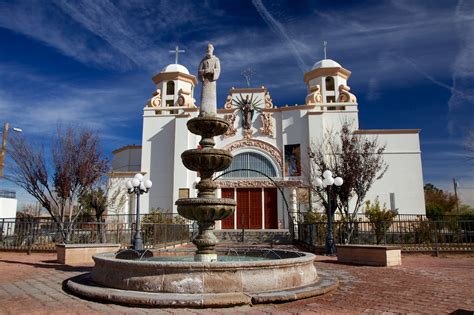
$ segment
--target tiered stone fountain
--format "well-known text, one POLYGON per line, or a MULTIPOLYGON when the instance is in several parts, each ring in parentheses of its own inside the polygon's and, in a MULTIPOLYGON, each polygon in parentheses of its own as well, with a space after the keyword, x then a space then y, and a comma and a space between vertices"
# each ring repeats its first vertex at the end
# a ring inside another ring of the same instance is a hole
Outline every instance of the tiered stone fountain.
POLYGON ((194 261, 200 261, 211 262, 217 260, 217 254, 215 251, 215 246, 218 242, 213 232, 215 221, 224 219, 233 213, 236 205, 236 203, 233 199, 215 198, 216 183, 211 179, 216 171, 222 171, 229 167, 232 161, 232 154, 226 150, 214 148, 215 143, 212 137, 224 134, 230 125, 224 120, 215 116, 201 116, 188 121, 187 125, 189 130, 193 133, 201 136, 200 148, 185 151, 181 156, 183 163, 188 169, 199 172, 201 180, 196 186, 199 192, 196 198, 186 198, 180 199, 176 202, 178 213, 182 216, 188 219, 197 221, 199 232, 193 241, 197 248, 194 261))
POLYGON ((151 251, 150 257, 131 259, 121 259, 112 253, 100 254, 93 256, 95 263, 92 272, 69 280, 66 284, 67 290, 86 298, 131 305, 140 305, 166 307, 218 307, 247 304, 282 302, 323 294, 337 287, 337 280, 319 276, 314 265, 314 255, 295 251, 272 249, 215 249, 217 240, 213 233, 214 223, 232 214, 236 205, 235 201, 230 199, 215 199, 216 183, 212 181, 214 172, 225 170, 231 163, 233 157, 228 151, 214 148, 215 143, 213 137, 224 133, 229 126, 225 120, 216 117, 215 94, 215 81, 220 71, 220 67, 212 54, 212 46, 209 46, 207 55, 200 64, 199 76, 203 84, 200 116, 189 120, 187 126, 191 132, 201 136, 200 148, 185 151, 181 157, 184 165, 189 169, 200 173, 201 181, 195 186, 198 190, 197 198, 186 198, 176 201, 179 213, 184 217, 198 222, 199 233, 193 241, 197 248, 196 253, 177 251, 151 251), (205 67, 211 67, 213 72, 205 67))

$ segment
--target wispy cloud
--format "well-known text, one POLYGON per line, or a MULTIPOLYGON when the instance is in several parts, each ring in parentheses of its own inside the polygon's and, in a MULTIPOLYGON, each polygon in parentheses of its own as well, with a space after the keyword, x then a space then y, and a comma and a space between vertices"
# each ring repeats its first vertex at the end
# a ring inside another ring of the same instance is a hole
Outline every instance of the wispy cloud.
POLYGON ((455 18, 457 25, 457 31, 460 42, 459 49, 454 62, 452 69, 453 92, 448 103, 450 111, 449 129, 451 133, 456 133, 467 127, 473 128, 472 119, 474 115, 474 65, 472 61, 474 60, 474 19, 474 2, 470 1, 460 1, 455 12, 455 18))
POLYGON ((306 72, 308 69, 293 39, 291 39, 285 27, 275 19, 272 15, 263 4, 261 0, 252 0, 253 4, 262 18, 265 22, 272 30, 274 32, 282 38, 288 46, 296 59, 299 67, 302 72, 306 72))

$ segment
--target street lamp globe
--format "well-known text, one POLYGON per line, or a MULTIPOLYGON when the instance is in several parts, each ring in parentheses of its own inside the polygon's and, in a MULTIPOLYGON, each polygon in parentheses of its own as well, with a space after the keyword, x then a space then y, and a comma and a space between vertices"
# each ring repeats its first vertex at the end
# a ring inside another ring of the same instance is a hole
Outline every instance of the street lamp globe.
POLYGON ((323 182, 326 186, 330 186, 334 184, 334 178, 332 177, 328 177, 324 178, 323 182))
POLYGON ((134 177, 136 179, 141 182, 142 180, 143 182, 143 175, 141 173, 137 173, 134 177))
POLYGON ((331 178, 332 178, 332 172, 329 170, 325 170, 323 173, 323 177, 324 179, 331 178))
POLYGON ((131 180, 128 180, 126 183, 127 190, 128 189, 130 190, 133 189, 134 186, 133 185, 131 180))
POLYGON ((133 187, 139 187, 140 185, 140 180, 136 178, 134 178, 133 177, 132 182, 133 187))
POLYGON ((145 179, 144 185, 146 189, 150 189, 152 186, 152 181, 148 179, 146 181, 145 179))
POLYGON ((341 177, 338 177, 334 178, 334 184, 337 186, 341 186, 343 183, 343 179, 341 177))

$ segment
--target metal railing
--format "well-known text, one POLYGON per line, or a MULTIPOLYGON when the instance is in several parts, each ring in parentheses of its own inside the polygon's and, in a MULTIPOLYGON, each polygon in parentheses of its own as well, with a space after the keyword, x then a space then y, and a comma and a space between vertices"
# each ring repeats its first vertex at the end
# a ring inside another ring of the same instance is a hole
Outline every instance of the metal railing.
MULTIPOLYGON (((421 214, 398 214, 392 221, 410 221, 429 220, 428 216, 421 214)), ((462 220, 463 216, 455 214, 451 214, 447 215, 440 215, 436 217, 436 221, 441 221, 462 220)), ((299 223, 305 223, 305 217, 308 212, 303 212, 297 211, 299 212, 289 212, 299 223)), ((363 213, 357 213, 354 217, 355 221, 367 221, 367 216, 363 213)), ((337 212, 334 215, 334 220, 336 221, 342 219, 341 213, 337 212)))
MULTIPOLYGON (((49 218, 26 218, 22 219, 0 219, 0 249, 15 250, 54 250, 56 245, 62 239, 59 233, 57 224, 49 218)), ((92 222, 80 221, 71 226, 70 233, 69 243, 74 244, 99 243, 114 243, 121 244, 124 248, 130 246, 134 231, 135 223, 111 222, 92 222)), ((191 240, 193 226, 186 223, 154 223, 144 222, 142 225, 142 237, 146 248, 154 248, 170 246, 187 243, 191 240)))
MULTIPOLYGON (((351 237, 350 244, 359 244, 374 245, 378 244, 389 245, 397 245, 401 246, 403 251, 432 251, 438 253, 441 251, 474 251, 474 221, 452 220, 435 221, 425 220, 396 220, 392 222, 377 222, 377 224, 367 221, 344 222, 340 221, 334 222, 334 236, 336 244, 346 244, 348 240, 350 228, 353 230, 351 237)), ((298 241, 313 246, 324 246, 326 236, 327 226, 326 222, 317 222, 309 224, 298 223, 299 233, 298 241)))

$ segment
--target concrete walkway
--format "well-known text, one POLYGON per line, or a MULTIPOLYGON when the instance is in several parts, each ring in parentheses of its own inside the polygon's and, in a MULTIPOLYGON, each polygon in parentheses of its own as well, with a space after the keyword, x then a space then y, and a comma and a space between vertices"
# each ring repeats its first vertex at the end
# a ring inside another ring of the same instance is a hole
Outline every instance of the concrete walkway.
POLYGON ((341 282, 340 288, 334 292, 326 295, 285 304, 248 306, 224 309, 148 309, 106 304, 83 300, 61 290, 63 280, 90 270, 91 266, 67 266, 56 264, 56 254, 35 253, 29 256, 23 253, 0 252, 0 314, 293 314, 358 314, 362 313, 377 314, 407 313, 426 314, 445 314, 458 311, 457 314, 474 314, 474 255, 454 255, 443 257, 433 257, 426 255, 404 255, 402 259, 403 266, 390 268, 357 266, 339 264, 332 258, 318 256, 316 263, 318 272, 338 276, 341 282), (470 310, 464 313, 459 310, 470 310))

